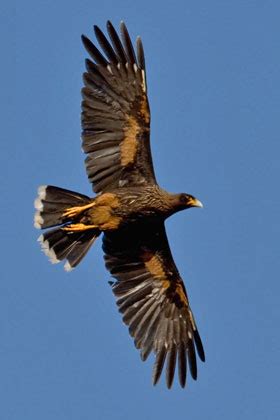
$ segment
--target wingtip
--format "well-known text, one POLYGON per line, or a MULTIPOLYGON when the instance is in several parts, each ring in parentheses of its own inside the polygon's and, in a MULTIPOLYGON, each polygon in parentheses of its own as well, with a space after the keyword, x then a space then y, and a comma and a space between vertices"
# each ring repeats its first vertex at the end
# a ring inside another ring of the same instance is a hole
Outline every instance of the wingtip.
POLYGON ((179 382, 181 387, 183 390, 186 386, 186 378, 185 380, 181 382, 180 380, 179 382))
POLYGON ((172 382, 168 382, 166 383, 167 389, 171 389, 172 387, 173 381, 172 379, 172 382))
POLYGON ((98 25, 94 24, 96 25, 93 25, 93 29, 96 37, 98 37, 98 35, 101 31, 102 32, 100 28, 99 29, 98 25))
POLYGON ((124 21, 125 20, 121 20, 120 23, 120 31, 122 36, 126 36, 124 35, 128 34, 128 30, 126 25, 124 21))
POLYGON ((84 47, 86 48, 87 43, 88 39, 86 36, 87 35, 82 34, 81 36, 81 40, 84 47))
POLYGON ((113 26, 111 21, 109 20, 107 20, 106 25, 107 29, 112 27, 113 26))
POLYGON ((155 386, 156 386, 159 380, 159 376, 158 378, 154 378, 153 376, 152 381, 152 385, 155 386))
POLYGON ((195 345, 196 347, 197 352, 201 361, 204 362, 205 362, 206 358, 205 359, 205 354, 203 346, 202 341, 199 334, 197 329, 196 328, 193 332, 195 345))

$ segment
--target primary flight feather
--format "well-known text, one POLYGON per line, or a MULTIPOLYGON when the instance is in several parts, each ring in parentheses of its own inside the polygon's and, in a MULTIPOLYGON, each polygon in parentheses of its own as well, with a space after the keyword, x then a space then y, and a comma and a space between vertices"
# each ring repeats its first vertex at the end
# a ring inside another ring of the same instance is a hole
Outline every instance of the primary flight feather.
POLYGON ((165 219, 174 213, 192 207, 202 207, 202 203, 188 193, 171 194, 159 187, 155 178, 150 147, 150 114, 148 101, 144 52, 141 38, 137 38, 136 54, 126 27, 121 21, 119 36, 112 24, 107 21, 108 38, 96 25, 94 31, 102 53, 87 37, 82 36, 83 43, 90 57, 86 62, 86 71, 83 76, 84 84, 82 91, 82 147, 87 156, 85 162, 87 174, 96 195, 93 199, 79 193, 48 185, 39 187, 34 222, 35 228, 48 229, 39 239, 43 250, 54 264, 65 260, 65 269, 69 271, 78 265, 98 236, 103 232, 103 246, 106 266, 115 280, 112 284, 112 289, 117 299, 117 304, 136 346, 140 350, 142 361, 146 359, 152 351, 156 354, 153 372, 153 383, 157 384, 165 364, 166 368, 166 382, 169 389, 172 385, 177 363, 179 381, 182 387, 186 385, 187 365, 193 378, 197 377, 196 353, 205 361, 203 347, 189 303, 185 287, 171 254, 164 225, 165 219))

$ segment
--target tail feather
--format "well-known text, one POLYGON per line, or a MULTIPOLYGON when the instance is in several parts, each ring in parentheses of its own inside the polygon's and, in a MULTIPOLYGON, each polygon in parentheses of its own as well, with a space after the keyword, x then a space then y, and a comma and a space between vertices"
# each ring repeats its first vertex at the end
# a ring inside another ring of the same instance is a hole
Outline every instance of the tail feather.
POLYGON ((39 229, 47 228, 63 224, 65 221, 63 218, 63 212, 69 207, 85 205, 85 204, 90 203, 91 199, 87 196, 75 192, 53 186, 45 185, 38 188, 38 196, 35 201, 34 204, 36 211, 34 218, 34 226, 39 229))
POLYGON ((78 265, 85 255, 93 243, 100 234, 100 230, 94 228, 82 231, 71 231, 71 229, 65 229, 65 226, 72 226, 68 224, 73 222, 75 216, 67 216, 66 210, 80 208, 87 205, 93 201, 90 198, 81 194, 52 186, 41 186, 38 190, 38 196, 34 203, 36 210, 34 221, 35 227, 43 229, 53 227, 45 233, 40 236, 38 240, 41 244, 42 250, 49 258, 52 263, 57 263, 63 260, 66 260, 64 267, 66 271, 69 271, 78 265))
POLYGON ((82 233, 76 232, 70 232, 66 231, 61 228, 55 228, 41 235, 38 239, 41 245, 42 250, 53 264, 58 263, 63 260, 66 260, 64 267, 66 271, 69 271, 76 267, 86 254, 93 243, 99 235, 99 232, 95 232, 87 231, 82 233))

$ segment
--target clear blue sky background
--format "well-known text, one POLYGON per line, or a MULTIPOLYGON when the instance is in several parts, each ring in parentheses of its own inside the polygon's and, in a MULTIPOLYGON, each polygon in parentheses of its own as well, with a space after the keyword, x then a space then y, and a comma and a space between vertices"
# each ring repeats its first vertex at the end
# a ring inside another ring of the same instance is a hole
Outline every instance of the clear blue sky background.
POLYGON ((15 4, 2 3, 1 44, 1 98, 3 102, 1 129, 1 197, 0 368, 1 420, 66 420, 183 419, 272 420, 280 418, 279 384, 280 360, 279 298, 280 294, 279 256, 280 104, 280 34, 279 27, 280 5, 279 1, 138 1, 67 1, 19 0, 15 4), (91 188, 86 178, 80 146, 80 89, 85 55, 80 40, 81 32, 91 36, 94 22, 104 28, 108 17, 117 25, 124 18, 134 39, 140 33, 144 43, 147 63, 149 95, 152 112, 152 147, 155 168, 160 185, 171 191, 186 191, 197 196, 206 205, 203 210, 192 209, 174 216, 166 225, 175 260, 185 281, 206 351, 206 364, 199 364, 198 382, 190 380, 186 389, 182 391, 176 383, 171 391, 166 390, 164 380, 154 389, 150 381, 152 360, 142 363, 117 310, 108 284, 109 276, 104 267, 100 240, 79 268, 66 274, 61 266, 52 266, 41 252, 36 241, 39 232, 33 228, 33 203, 38 185, 49 183, 91 194, 91 188))

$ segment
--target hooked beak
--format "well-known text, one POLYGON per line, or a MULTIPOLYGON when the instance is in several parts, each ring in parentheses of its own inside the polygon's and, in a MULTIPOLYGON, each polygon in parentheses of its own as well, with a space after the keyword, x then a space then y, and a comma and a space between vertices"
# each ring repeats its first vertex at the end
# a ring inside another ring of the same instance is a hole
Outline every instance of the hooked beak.
POLYGON ((203 208, 203 205, 201 201, 195 198, 191 199, 190 198, 189 205, 192 207, 198 207, 203 208))

